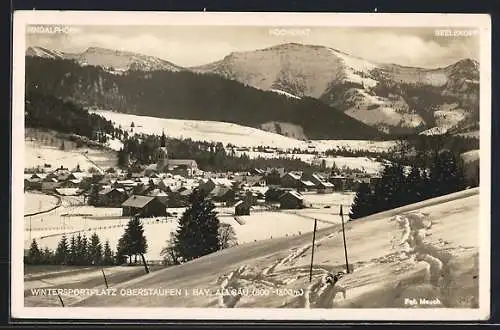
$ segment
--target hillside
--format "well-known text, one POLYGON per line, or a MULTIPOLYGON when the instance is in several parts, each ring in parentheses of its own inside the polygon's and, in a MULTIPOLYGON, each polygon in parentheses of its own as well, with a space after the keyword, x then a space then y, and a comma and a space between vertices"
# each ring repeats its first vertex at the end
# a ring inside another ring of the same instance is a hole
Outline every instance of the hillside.
POLYGON ((313 97, 344 111, 348 115, 385 132, 398 133, 419 132, 437 126, 445 130, 459 126, 463 123, 475 122, 479 121, 479 65, 476 61, 465 59, 443 68, 429 69, 401 66, 392 64, 374 63, 329 47, 289 43, 252 51, 231 53, 220 61, 189 69, 197 72, 216 74, 264 90, 278 90, 282 93, 288 93, 297 97, 313 97))
POLYGON ((346 229, 350 265, 354 272, 346 275, 334 286, 325 284, 325 276, 329 273, 346 269, 341 234, 338 225, 321 228, 317 234, 312 283, 309 282, 309 266, 311 247, 311 234, 247 244, 215 253, 178 266, 173 266, 119 285, 116 289, 151 288, 182 288, 181 295, 153 296, 95 296, 79 302, 74 306, 159 307, 286 308, 440 308, 477 308, 479 296, 478 261, 479 200, 478 189, 472 189, 392 210, 348 223, 346 229), (260 296, 216 294, 226 289, 245 289, 251 292, 257 288, 267 293, 260 296), (438 304, 430 305, 409 303, 404 298, 425 298, 431 300, 437 298, 438 304), (207 293, 201 297, 193 294, 192 288, 207 289, 207 293))
POLYGON ((179 71, 184 69, 174 64, 159 58, 131 52, 114 50, 98 47, 91 47, 80 53, 70 53, 52 50, 41 47, 29 47, 26 51, 26 55, 54 59, 63 59, 74 60, 81 65, 85 65, 100 66, 106 69, 108 72, 120 74, 128 70, 134 70, 149 71, 160 70, 179 71))
POLYGON ((169 71, 128 71, 118 75, 109 72, 100 67, 87 65, 83 66, 72 60, 27 56, 26 61, 26 91, 32 90, 72 101, 84 106, 115 110, 120 112, 164 118, 221 121, 259 128, 266 123, 277 122, 293 125, 302 129, 304 137, 311 139, 377 139, 385 136, 373 128, 360 122, 314 98, 297 99, 269 91, 264 91, 215 75, 196 74, 188 71, 173 72, 169 71))

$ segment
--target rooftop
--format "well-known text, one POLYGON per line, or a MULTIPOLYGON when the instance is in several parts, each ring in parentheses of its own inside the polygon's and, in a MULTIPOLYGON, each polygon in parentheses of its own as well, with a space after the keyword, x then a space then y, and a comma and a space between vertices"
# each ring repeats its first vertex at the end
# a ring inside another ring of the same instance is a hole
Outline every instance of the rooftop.
POLYGON ((148 204, 153 200, 155 199, 155 197, 149 196, 147 196, 133 195, 125 201, 122 205, 123 206, 127 207, 142 208, 148 204))

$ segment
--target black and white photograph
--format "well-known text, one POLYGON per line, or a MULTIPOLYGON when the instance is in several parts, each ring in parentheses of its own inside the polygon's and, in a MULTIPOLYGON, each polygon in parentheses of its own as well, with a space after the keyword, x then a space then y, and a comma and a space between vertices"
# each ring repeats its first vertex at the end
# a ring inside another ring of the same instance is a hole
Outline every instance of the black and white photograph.
POLYGON ((166 319, 481 320, 489 316, 491 45, 489 15, 455 14, 380 14, 117 12, 31 12, 15 12, 12 128, 12 316, 44 318, 166 319))

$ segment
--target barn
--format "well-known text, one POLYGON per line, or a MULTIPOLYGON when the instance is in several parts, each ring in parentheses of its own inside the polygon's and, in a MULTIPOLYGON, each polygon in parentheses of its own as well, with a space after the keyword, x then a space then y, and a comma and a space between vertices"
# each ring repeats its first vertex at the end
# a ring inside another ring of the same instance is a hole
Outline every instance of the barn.
POLYGON ((124 202, 122 204, 122 216, 131 216, 137 214, 141 217, 149 217, 166 216, 167 212, 167 208, 165 204, 158 198, 154 196, 147 196, 133 195, 124 202))
POLYGON ((280 208, 283 209, 299 209, 304 207, 304 199, 302 195, 296 191, 292 190, 290 190, 281 195, 279 199, 280 201, 280 208))
POLYGON ((235 210, 234 214, 237 216, 251 215, 250 214, 250 205, 248 202, 241 200, 234 205, 235 210))
POLYGON ((98 203, 100 206, 113 207, 120 207, 121 204, 127 199, 127 195, 124 189, 122 188, 106 188, 98 192, 98 203))

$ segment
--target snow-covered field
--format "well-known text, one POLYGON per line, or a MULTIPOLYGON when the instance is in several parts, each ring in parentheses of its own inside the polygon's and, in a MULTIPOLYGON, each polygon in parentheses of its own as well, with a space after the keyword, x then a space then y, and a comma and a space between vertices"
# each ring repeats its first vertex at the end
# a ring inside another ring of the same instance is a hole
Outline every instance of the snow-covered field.
MULTIPOLYGON (((115 249, 129 219, 128 217, 121 217, 122 208, 98 208, 82 204, 82 197, 63 197, 62 206, 51 212, 25 218, 24 247, 28 250, 32 239, 36 239, 40 246, 55 249, 62 235, 70 236, 79 233, 91 236, 94 232, 98 234, 102 242, 109 240, 111 247, 115 249)), ((328 209, 308 210, 309 213, 300 214, 306 210, 298 210, 298 214, 291 212, 272 212, 260 210, 252 212, 250 216, 243 216, 239 217, 245 224, 239 224, 232 215, 235 209, 226 207, 219 207, 220 221, 231 224, 235 231, 237 240, 240 244, 280 237, 293 236, 312 231, 313 223, 310 212, 316 212, 317 218, 329 220, 332 212, 338 212, 338 210, 328 209)), ((182 214, 185 208, 169 208, 168 212, 174 214, 174 217, 142 219, 142 221, 148 242, 148 251, 145 256, 149 260, 161 260, 160 252, 165 246, 170 234, 177 229, 177 220, 182 214)), ((353 197, 348 194, 333 193, 323 195, 315 194, 307 195, 306 200, 313 204, 332 205, 347 204, 353 197)))
POLYGON ((57 198, 53 196, 40 193, 29 192, 25 192, 24 197, 24 213, 29 214, 46 210, 50 209, 56 206, 58 202, 57 198))
POLYGON ((77 306, 203 307, 339 308, 477 308, 479 295, 479 189, 472 189, 349 222, 345 225, 349 262, 351 273, 344 276, 333 286, 325 282, 326 274, 345 270, 345 259, 340 226, 321 227, 316 236, 312 282, 308 281, 311 256, 311 234, 262 242, 223 251, 182 265, 161 270, 151 276, 145 276, 123 284, 123 288, 142 288, 173 287, 208 289, 209 294, 203 296, 183 295, 176 296, 92 297, 77 306), (215 294, 217 289, 240 289, 241 295, 215 294), (256 289, 261 290, 261 295, 246 294, 256 289), (432 304, 419 303, 420 298, 435 302, 432 304), (407 302, 413 298, 417 300, 416 305, 407 302))
POLYGON ((82 170, 88 170, 89 168, 104 169, 116 166, 117 160, 116 155, 109 152, 101 151, 87 148, 83 148, 67 150, 61 150, 57 147, 53 146, 44 145, 36 141, 25 140, 24 161, 24 168, 29 168, 38 166, 42 167, 46 164, 51 165, 51 169, 55 169, 62 166, 71 170, 75 168, 79 165, 82 170))
POLYGON ((351 205, 355 197, 355 193, 349 192, 342 193, 340 192, 334 192, 332 193, 321 194, 315 193, 303 193, 304 199, 306 205, 311 204, 314 208, 318 207, 322 207, 328 205, 332 206, 347 205, 351 205))
MULTIPOLYGON (((60 208, 48 213, 24 218, 24 247, 28 249, 32 239, 36 239, 40 246, 55 249, 61 237, 64 233, 68 237, 74 234, 80 233, 90 237, 94 232, 98 234, 102 242, 109 240, 112 248, 115 249, 119 239, 122 235, 129 219, 130 218, 121 216, 122 212, 122 208, 98 208, 86 205, 80 205, 81 201, 79 197, 63 197, 63 204, 60 208), (31 225, 31 232, 29 229, 31 225)), ((169 238, 169 233, 177 228, 177 223, 175 219, 171 218, 164 218, 159 218, 143 219, 142 222, 144 226, 145 234, 148 239, 149 249, 147 256, 148 260, 159 260, 160 251, 165 245, 165 241, 169 238)), ((179 210, 170 209, 169 212, 175 212, 182 214, 179 210)))
POLYGON ((335 157, 324 157, 313 159, 312 163, 316 165, 321 165, 322 161, 325 160, 325 164, 327 168, 332 167, 334 163, 338 168, 347 167, 352 169, 356 169, 363 170, 367 173, 374 174, 380 173, 383 169, 383 164, 371 158, 363 157, 349 157, 337 156, 335 157))
POLYGON ((298 159, 304 162, 320 166, 325 159, 325 166, 330 169, 335 164, 338 168, 347 167, 353 169, 365 170, 368 173, 378 173, 382 170, 383 164, 372 158, 364 157, 354 157, 336 156, 320 157, 316 155, 304 153, 305 154, 280 153, 282 154, 254 151, 235 151, 235 155, 240 156, 244 154, 248 156, 250 159, 259 158, 276 158, 280 157, 294 159, 298 159))
POLYGON ((277 134, 254 128, 225 122, 205 121, 170 119, 126 114, 110 111, 102 110, 88 110, 91 112, 96 113, 115 123, 116 126, 120 125, 124 129, 130 130, 130 126, 133 121, 134 125, 133 132, 161 135, 163 130, 167 136, 174 138, 190 138, 194 140, 221 142, 225 145, 229 143, 241 147, 255 147, 260 146, 275 147, 284 150, 292 148, 299 148, 305 150, 310 146, 314 146, 319 152, 329 149, 339 147, 345 147, 355 150, 386 151, 395 144, 393 141, 340 140, 313 140, 308 142, 291 138, 277 134))
MULTIPOLYGON (((220 217, 220 221, 224 223, 228 223, 232 225, 235 232, 239 244, 282 237, 291 237, 306 233, 313 231, 314 224, 314 220, 294 214, 291 212, 255 212, 248 216, 239 216, 240 221, 244 222, 243 226, 237 223, 233 217, 220 217)), ((325 228, 328 224, 320 223, 317 228, 325 228)))

